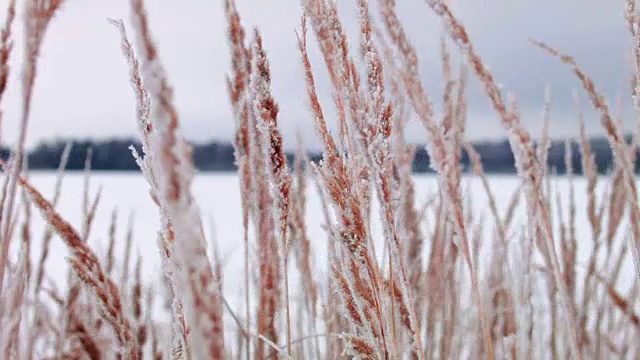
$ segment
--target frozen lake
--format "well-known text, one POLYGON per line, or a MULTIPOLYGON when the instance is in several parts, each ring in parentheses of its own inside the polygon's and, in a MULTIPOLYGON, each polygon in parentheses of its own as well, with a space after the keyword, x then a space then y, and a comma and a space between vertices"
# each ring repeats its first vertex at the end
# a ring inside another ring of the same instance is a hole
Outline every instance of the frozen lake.
MULTIPOLYGON (((116 256, 116 269, 120 269, 129 213, 135 210, 135 219, 133 235, 132 267, 138 254, 142 255, 142 267, 143 279, 148 285, 152 283, 159 285, 162 277, 161 263, 156 242, 159 225, 158 212, 149 195, 147 184, 141 175, 136 173, 92 173, 90 191, 92 198, 100 185, 104 189, 89 241, 93 249, 101 256, 106 252, 112 209, 118 208, 116 256)), ((207 238, 211 239, 210 218, 215 220, 215 234, 223 263, 225 295, 234 308, 241 312, 244 279, 243 262, 243 238, 238 180, 236 174, 201 174, 196 177, 192 190, 201 210, 207 238)), ((326 265, 327 237, 321 226, 323 218, 318 197, 313 183, 308 180, 307 214, 306 218, 308 235, 311 240, 316 274, 324 277, 326 265)), ((58 208, 64 217, 80 230, 82 221, 82 197, 84 178, 82 173, 70 173, 65 176, 58 208)), ((586 178, 575 177, 578 254, 578 272, 584 268, 591 245, 591 231, 586 216, 586 178)), ((471 197, 471 202, 477 218, 484 216, 487 223, 484 230, 488 236, 492 236, 492 221, 487 204, 487 197, 479 179, 474 176, 467 176, 463 178, 465 194, 471 197)), ((58 238, 54 238, 46 266, 48 275, 62 288, 67 280, 66 248, 58 238)), ((489 176, 490 184, 502 215, 519 184, 517 176, 489 176)), ((432 175, 416 175, 416 207, 421 207, 438 188, 437 179, 432 175)), ((33 172, 30 176, 31 181, 48 199, 53 195, 56 174, 33 172)), ((42 239, 45 225, 38 212, 34 212, 32 224, 33 246, 32 258, 35 262, 40 255, 42 239)), ((564 206, 563 213, 566 220, 569 189, 567 178, 551 180, 552 188, 560 193, 564 206)), ((527 220, 522 199, 511 228, 520 230, 527 220)), ((374 234, 379 238, 381 234, 377 211, 375 207, 372 216, 374 234)), ((621 279, 623 283, 631 283, 633 279, 630 260, 628 269, 621 279)), ((610 178, 601 177, 598 194, 602 193, 610 178)), ((432 230, 428 216, 422 225, 428 235, 432 230)), ((293 274, 290 287, 294 289, 298 287, 297 277, 293 274)), ((227 322, 227 327, 233 327, 232 322, 227 322)))
MULTIPOLYGON (((116 254, 121 253, 130 212, 135 211, 134 236, 132 260, 137 253, 143 255, 143 271, 147 280, 160 276, 160 261, 156 241, 159 225, 158 210, 149 195, 147 182, 138 173, 111 173, 97 172, 92 174, 90 182, 90 197, 94 197, 99 186, 103 186, 102 195, 89 240, 92 247, 99 255, 106 251, 112 210, 118 208, 118 240, 116 254)), ((226 289, 231 294, 237 282, 230 274, 242 273, 243 255, 241 209, 238 179, 235 174, 207 174, 198 175, 195 179, 192 190, 201 211, 207 237, 211 238, 210 223, 212 218, 215 223, 215 233, 222 258, 225 263, 226 289)), ((62 193, 58 206, 61 215, 79 230, 82 223, 82 197, 85 177, 80 173, 68 173, 63 180, 62 193)), ((315 253, 321 258, 326 254, 327 237, 321 226, 323 219, 318 196, 312 182, 308 182, 306 218, 309 236, 315 253)), ((505 209, 509 200, 520 182, 516 176, 492 176, 490 181, 499 207, 505 209)), ((52 244, 47 266, 60 282, 65 282, 66 273, 56 270, 65 265, 67 250, 57 238, 52 244)), ((430 175, 415 176, 417 208, 421 206, 437 189, 437 179, 430 175)), ((48 198, 53 196, 56 177, 55 173, 43 173, 33 172, 30 177, 32 184, 48 198)), ((469 176, 464 181, 469 187, 474 207, 479 211, 487 211, 485 192, 477 178, 469 176)), ((46 226, 38 213, 34 213, 32 228, 34 239, 33 249, 37 255, 40 251, 40 237, 46 226)), ((380 229, 375 209, 372 218, 374 231, 380 229)), ((584 191, 586 182, 578 178, 576 189, 584 191)), ((521 212, 515 222, 526 221, 521 212)), ((584 203, 583 197, 578 196, 579 203, 584 203)), ((577 208, 584 211, 584 205, 577 208)))

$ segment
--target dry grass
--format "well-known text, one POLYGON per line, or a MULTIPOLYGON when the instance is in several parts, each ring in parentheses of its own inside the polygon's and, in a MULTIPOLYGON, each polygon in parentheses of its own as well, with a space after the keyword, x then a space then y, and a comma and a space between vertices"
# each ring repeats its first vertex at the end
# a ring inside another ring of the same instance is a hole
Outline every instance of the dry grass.
MULTIPOLYGON (((173 91, 152 36, 143 0, 131 0, 132 42, 122 21, 110 20, 118 32, 136 103, 135 113, 144 154, 134 153, 161 219, 157 243, 164 270, 164 284, 144 284, 139 255, 131 269, 134 219, 131 215, 122 257, 115 255, 118 211, 113 210, 105 254, 98 254, 88 244, 101 193, 89 198, 90 160, 88 156, 81 229, 75 229, 57 210, 69 146, 62 157, 53 199, 46 199, 29 181, 24 149, 40 48, 48 25, 62 4, 61 0, 27 0, 23 101, 19 142, 6 165, 0 205, 0 357, 8 359, 224 359, 328 358, 431 359, 637 358, 640 317, 637 313, 640 284, 640 213, 634 169, 640 132, 629 145, 603 96, 575 59, 541 42, 533 43, 568 65, 583 85, 585 93, 599 116, 615 157, 615 166, 609 178, 598 178, 578 101, 579 141, 587 204, 585 219, 578 217, 572 153, 573 140, 566 140, 569 193, 565 198, 553 184, 548 166, 550 95, 545 98, 543 139, 537 144, 523 126, 515 97, 503 94, 462 24, 444 1, 427 0, 428 6, 442 19, 448 38, 442 39, 443 109, 439 114, 421 84, 418 55, 395 12, 395 0, 379 0, 379 17, 373 16, 367 0, 356 1, 361 35, 357 40, 347 38, 334 1, 304 0, 298 47, 307 87, 311 120, 323 145, 323 160, 315 164, 307 159, 301 144, 292 170, 287 163, 278 126, 279 106, 271 91, 271 66, 258 29, 249 40, 233 0, 224 1, 232 65, 227 84, 236 131, 234 143, 241 192, 244 258, 243 304, 227 304, 222 283, 224 273, 216 250, 208 251, 203 222, 191 189, 194 173, 190 147, 179 134, 180 115, 174 105, 173 91), (478 155, 465 139, 467 117, 466 88, 469 75, 481 82, 511 142, 521 183, 502 213, 478 155), (427 148, 439 183, 430 201, 418 205, 411 169, 415 148, 404 141, 409 114, 414 114, 427 131, 427 148), (309 59, 310 37, 315 39, 331 82, 338 132, 332 135, 316 89, 316 74, 309 59), (61 241, 69 248, 69 287, 60 290, 49 281, 45 268, 51 241, 61 241), (476 212, 465 190, 461 160, 466 151, 489 202, 486 212, 476 212), (314 184, 321 202, 326 239, 312 239, 306 230, 308 183, 314 184), (36 263, 31 263, 33 207, 39 210, 47 224, 36 263), (451 43, 462 51, 461 66, 456 72, 449 49, 451 43), (314 261, 327 257, 329 273, 314 272, 314 261), (383 232, 374 233, 371 217, 378 210, 383 232), (528 220, 520 228, 514 217, 521 206, 528 220), (314 252, 314 242, 327 241, 327 254, 314 252), (163 300, 168 322, 152 308, 163 300), (620 290, 624 278, 636 277, 630 289, 620 290), (578 227, 589 227, 590 239, 578 237, 578 227), (623 263, 633 260, 636 272, 625 273, 623 263), (350 41, 357 41, 357 52, 351 53, 350 41)), ((627 0, 626 20, 634 45, 635 67, 631 94, 640 115, 640 18, 634 0, 627 0)), ((6 89, 13 44, 15 1, 10 1, 8 17, 0 34, 0 100, 6 89)))

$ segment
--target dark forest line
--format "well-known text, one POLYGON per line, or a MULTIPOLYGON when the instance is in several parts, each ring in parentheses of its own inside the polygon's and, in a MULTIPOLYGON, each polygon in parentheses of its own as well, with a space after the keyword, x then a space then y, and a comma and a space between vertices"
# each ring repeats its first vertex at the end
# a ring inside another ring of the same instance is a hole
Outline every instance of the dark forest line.
MULTIPOLYGON (((52 170, 57 168, 67 142, 72 144, 67 170, 73 171, 83 169, 88 150, 92 150, 92 169, 99 171, 140 171, 130 151, 130 146, 134 146, 140 153, 141 143, 133 138, 116 138, 99 140, 60 139, 42 142, 28 152, 29 168, 35 170, 52 170)), ((235 171, 234 150, 231 143, 211 141, 207 143, 193 143, 193 158, 196 168, 201 171, 235 171)), ((490 142, 477 142, 472 144, 480 155, 486 172, 505 174, 515 173, 513 153, 507 140, 490 142)), ((589 139, 599 173, 606 173, 613 167, 613 157, 607 139, 603 137, 589 139)), ((550 168, 560 174, 565 173, 565 140, 554 140, 550 146, 548 160, 550 168)), ((416 173, 431 173, 429 157, 423 146, 419 146, 413 162, 413 168, 416 173)), ((573 142, 570 147, 572 151, 574 172, 581 173, 581 152, 578 144, 573 142)), ((461 161, 465 169, 469 169, 469 159, 464 149, 461 161)), ((2 158, 6 160, 10 153, 10 148, 4 147, 0 149, 2 158)), ((309 153, 310 159, 317 161, 321 159, 321 153, 309 153)), ((293 154, 288 152, 287 157, 292 162, 293 154)), ((640 172, 640 165, 636 164, 636 172, 640 172)))

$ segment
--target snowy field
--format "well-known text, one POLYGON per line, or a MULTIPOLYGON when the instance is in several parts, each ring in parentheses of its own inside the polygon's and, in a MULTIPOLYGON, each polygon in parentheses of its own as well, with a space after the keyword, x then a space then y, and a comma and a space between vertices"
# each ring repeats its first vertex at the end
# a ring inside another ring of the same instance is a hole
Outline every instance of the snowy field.
MULTIPOLYGON (((117 232, 118 238, 116 254, 122 254, 129 214, 135 211, 132 262, 137 254, 143 255, 143 277, 149 281, 161 276, 160 268, 161 264, 156 241, 159 225, 158 210, 150 198, 146 181, 138 173, 111 173, 97 172, 92 174, 90 181, 90 198, 94 197, 99 187, 102 186, 102 194, 89 240, 92 248, 101 256, 106 250, 112 211, 117 208, 118 212, 117 232)), ((241 208, 237 175, 230 174, 201 174, 196 177, 192 191, 198 203, 208 239, 214 232, 224 264, 226 292, 232 295, 239 280, 233 274, 242 274, 243 256, 241 208), (211 219, 215 224, 215 231, 211 231, 211 219)), ((82 197, 85 177, 80 173, 68 173, 64 177, 61 197, 57 208, 63 217, 79 230, 82 223, 82 197)), ((323 258, 326 254, 327 236, 321 226, 323 219, 320 202, 313 182, 308 182, 306 218, 309 236, 318 259, 323 258)), ((65 272, 59 271, 66 263, 67 250, 61 240, 57 239, 52 244, 47 267, 49 274, 54 275, 57 283, 62 284, 66 279, 65 272)), ((518 179, 514 176, 493 176, 491 184, 500 208, 504 209, 518 185, 518 179)), ((417 205, 421 206, 437 188, 437 180, 432 175, 416 176, 417 205)), ((34 172, 30 175, 31 183, 48 198, 53 196, 56 177, 55 173, 42 173, 34 172)), ((464 180, 471 186, 474 207, 480 211, 487 210, 486 197, 479 181, 473 176, 464 180)), ((32 227, 34 238, 33 251, 39 255, 41 248, 40 234, 44 232, 45 224, 37 211, 33 216, 32 227)), ((380 230, 376 213, 372 213, 373 228, 380 230)), ((586 202, 580 197, 580 209, 584 210, 586 202)), ((583 181, 578 181, 578 189, 584 189, 583 181)), ((517 221, 522 222, 525 218, 519 217, 517 221)), ((122 255, 115 257, 122 262, 122 255)))
MULTIPOLYGON (((117 269, 121 266, 124 241, 130 212, 135 211, 132 267, 138 254, 142 255, 142 279, 149 285, 153 283, 160 285, 162 275, 160 258, 156 242, 159 225, 157 209, 151 200, 145 180, 138 173, 94 173, 91 178, 90 193, 94 196, 99 186, 103 187, 102 196, 90 237, 90 245, 101 257, 106 251, 111 215, 114 208, 118 209, 116 260, 117 269)), ((208 241, 214 232, 224 265, 225 295, 234 308, 240 311, 244 280, 241 214, 238 180, 235 174, 204 174, 196 177, 192 190, 201 210, 208 241), (211 218, 215 223, 215 231, 211 231, 211 218)), ((327 237, 321 226, 323 218, 319 200, 313 183, 309 181, 306 216, 308 234, 312 242, 316 274, 323 274, 326 262, 327 237)), ((82 219, 82 196, 84 181, 82 173, 66 174, 63 184, 62 194, 58 208, 63 216, 80 230, 82 219)), ((591 245, 591 231, 586 218, 586 179, 578 176, 575 180, 577 219, 576 223, 578 243, 578 268, 584 268, 591 245)), ((478 178, 469 176, 463 179, 465 192, 469 196, 477 218, 484 216, 488 221, 485 229, 486 235, 491 236, 492 230, 485 192, 478 178)), ((67 275, 66 257, 67 250, 58 238, 54 238, 46 266, 48 275, 60 286, 65 286, 67 275)), ((490 176, 490 183, 502 215, 520 182, 516 176, 490 176)), ((417 195, 417 207, 421 206, 437 189, 437 180, 433 175, 415 176, 417 195)), ((55 184, 55 173, 33 173, 30 177, 33 184, 47 197, 52 197, 55 184)), ((32 223, 33 245, 32 255, 35 262, 41 251, 42 235, 46 226, 39 214, 35 211, 32 223)), ((563 213, 567 218, 568 180, 551 180, 552 189, 559 191, 565 205, 563 213)), ((520 229, 527 221, 523 200, 518 209, 512 229, 520 229)), ((372 217, 374 232, 378 237, 381 233, 375 208, 372 217)), ((632 283, 633 271, 629 268, 625 273, 623 282, 632 283)), ((602 194, 602 186, 607 185, 610 178, 601 178, 598 194, 602 194)), ((431 232, 428 218, 422 223, 427 234, 431 232)), ((291 278, 291 289, 298 287, 297 276, 291 278)))

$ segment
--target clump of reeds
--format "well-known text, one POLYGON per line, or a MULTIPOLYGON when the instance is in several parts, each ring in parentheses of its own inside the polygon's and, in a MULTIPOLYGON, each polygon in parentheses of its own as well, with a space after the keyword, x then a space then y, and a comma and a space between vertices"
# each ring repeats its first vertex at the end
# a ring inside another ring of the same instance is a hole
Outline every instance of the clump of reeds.
MULTIPOLYGON (((628 144, 605 99, 575 59, 543 43, 534 43, 571 67, 598 113, 616 161, 609 178, 599 178, 578 102, 579 139, 565 141, 568 193, 561 191, 548 166, 550 93, 545 94, 542 141, 536 142, 522 124, 515 96, 502 93, 466 29, 444 1, 426 0, 431 10, 440 17, 447 35, 442 41, 442 73, 445 84, 439 112, 421 83, 418 55, 397 14, 394 0, 378 0, 379 17, 375 17, 367 0, 356 0, 360 38, 349 40, 333 0, 305 0, 297 38, 311 118, 323 146, 322 160, 316 163, 306 158, 301 141, 292 169, 285 155, 279 124, 279 105, 271 90, 272 78, 268 54, 258 28, 248 34, 233 0, 224 1, 232 67, 226 84, 236 129, 234 143, 242 206, 242 229, 228 238, 244 239, 243 304, 228 304, 222 284, 223 268, 215 250, 208 252, 203 223, 191 185, 195 173, 189 146, 180 134, 180 116, 173 102, 173 90, 152 36, 143 0, 130 0, 133 43, 122 20, 110 20, 118 32, 136 102, 135 115, 144 153, 135 155, 162 223, 155 235, 164 270, 161 284, 142 282, 141 263, 147 255, 138 255, 132 268, 133 228, 139 225, 130 217, 121 258, 117 255, 119 210, 113 209, 105 254, 98 254, 89 243, 102 192, 90 193, 91 154, 87 156, 80 228, 76 228, 56 209, 70 146, 61 158, 54 196, 49 200, 30 183, 24 148, 39 53, 49 23, 64 2, 60 0, 26 0, 26 33, 21 126, 16 148, 6 163, 0 206, 0 357, 10 359, 122 359, 325 358, 415 359, 504 358, 636 358, 640 352, 636 341, 640 327, 637 305, 639 286, 640 209, 634 172, 640 133, 628 144), (498 201, 479 155, 465 139, 467 119, 466 87, 469 75, 481 82, 511 143, 520 185, 504 205, 498 201), (427 148, 438 181, 426 202, 420 204, 411 166, 416 147, 405 143, 405 126, 413 114, 425 128, 427 148), (310 55, 310 37, 315 39, 330 81, 336 114, 328 114, 320 101, 310 55), (70 270, 65 289, 50 281, 46 266, 51 242, 61 240, 68 247, 70 270), (321 217, 307 211, 308 183, 317 189, 326 237, 319 239, 309 237, 307 222, 321 217), (475 208, 475 195, 465 190, 465 174, 460 162, 467 155, 488 203, 485 213, 475 208), (47 224, 40 252, 32 263, 32 207, 39 210, 47 224), (579 218, 576 180, 579 170, 586 179, 586 216, 579 218), (460 66, 456 69, 450 46, 461 49, 460 66), (581 169, 573 168, 574 147, 579 149, 581 169), (327 254, 318 254, 315 243, 327 242, 327 254), (316 264, 326 257, 328 271, 319 273, 316 264), (590 239, 578 236, 580 226, 588 227, 590 239), (330 133, 329 119, 337 119, 337 134, 330 133), (380 219, 380 234, 374 229, 372 215, 380 219), (164 314, 153 309, 164 300, 164 314), (623 267, 633 260, 635 272, 623 267), (623 279, 634 279, 628 289, 623 279)), ((628 0, 625 15, 633 43, 635 65, 631 95, 640 114, 640 17, 634 0, 628 0)), ((11 0, 0 36, 0 100, 7 88, 16 3, 11 0)))

